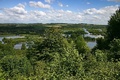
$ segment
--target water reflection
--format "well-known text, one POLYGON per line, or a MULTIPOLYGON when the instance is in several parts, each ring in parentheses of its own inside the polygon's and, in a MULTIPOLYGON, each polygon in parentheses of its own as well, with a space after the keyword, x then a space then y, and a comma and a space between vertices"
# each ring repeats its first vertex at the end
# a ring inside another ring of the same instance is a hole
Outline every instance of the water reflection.
MULTIPOLYGON (((85 28, 83 28, 84 30, 87 34, 84 35, 84 37, 99 38, 100 37, 104 38, 104 36, 98 35, 94 35, 90 34, 89 30, 88 32, 85 28)), ((2 42, 3 38, 10 38, 8 39, 13 38, 11 39, 20 38, 25 38, 25 36, 0 36, 0 41, 4 44, 3 40, 2 42)), ((91 49, 96 45, 96 41, 92 42, 87 42, 87 44, 91 49)), ((15 47, 13 48, 17 49, 21 49, 22 45, 22 43, 20 43, 13 46, 15 47)), ((26 44, 26 45, 28 49, 27 42, 26 44)))
MULTIPOLYGON (((0 36, 0 40, 2 43, 3 45, 4 43, 2 40, 5 38, 11 39, 9 38, 13 39, 18 38, 25 38, 25 36, 0 36)), ((21 49, 22 45, 22 43, 21 43, 14 45, 14 49, 21 49)))
POLYGON ((22 45, 22 43, 21 43, 14 45, 14 49, 21 49, 22 45))
MULTIPOLYGON (((97 39, 98 38, 104 38, 104 36, 100 35, 93 35, 88 31, 84 28, 83 29, 87 34, 84 35, 84 37, 88 37, 97 39)), ((92 48, 91 49, 95 46, 96 46, 97 42, 96 44, 96 41, 93 42, 89 41, 91 42, 87 42, 88 47, 92 48)))
POLYGON ((84 35, 84 37, 97 38, 104 38, 104 36, 100 35, 93 35, 88 31, 84 28, 83 27, 84 30, 87 34, 84 35))
POLYGON ((21 38, 25 38, 25 36, 0 36, 0 41, 4 40, 3 39, 3 38, 7 38, 9 39, 12 38, 10 39, 21 38))
POLYGON ((87 42, 88 47, 92 49, 93 48, 94 48, 97 43, 95 42, 87 42))

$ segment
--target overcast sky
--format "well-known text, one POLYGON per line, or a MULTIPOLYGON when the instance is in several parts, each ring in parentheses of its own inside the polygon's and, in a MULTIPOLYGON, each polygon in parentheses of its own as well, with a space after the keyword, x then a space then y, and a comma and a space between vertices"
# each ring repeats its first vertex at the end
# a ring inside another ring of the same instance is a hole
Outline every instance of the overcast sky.
POLYGON ((0 23, 80 23, 97 24, 107 24, 107 23, 110 18, 110 17, 118 8, 120 4, 120 0, 0 0, 0 23))

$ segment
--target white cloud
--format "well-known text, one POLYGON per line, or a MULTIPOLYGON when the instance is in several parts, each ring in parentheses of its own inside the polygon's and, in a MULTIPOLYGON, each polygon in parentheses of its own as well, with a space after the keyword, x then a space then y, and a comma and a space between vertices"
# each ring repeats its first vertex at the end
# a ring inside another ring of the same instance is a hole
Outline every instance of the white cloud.
POLYGON ((30 0, 29 4, 31 7, 40 8, 45 8, 50 9, 52 7, 48 4, 43 4, 42 2, 38 1, 39 2, 31 1, 30 0))
POLYGON ((16 6, 22 8, 25 8, 26 3, 25 5, 24 5, 20 3, 16 6))
POLYGON ((63 4, 59 2, 58 5, 61 7, 63 7, 63 4))
POLYGON ((102 14, 103 14, 103 15, 107 13, 111 15, 112 14, 116 11, 117 8, 118 10, 118 5, 114 6, 108 6, 97 10, 96 8, 93 8, 85 10, 84 11, 85 14, 91 15, 100 14, 98 15, 102 14))
POLYGON ((64 5, 60 2, 58 2, 58 5, 61 7, 69 7, 69 5, 64 5))
POLYGON ((2 12, 1 14, 0 12, 0 16, 3 16, 2 12))
POLYGON ((28 13, 25 9, 25 6, 22 4, 18 4, 18 5, 11 8, 3 8, 1 12, 2 12, 2 16, 0 16, 1 19, 2 17, 2 20, 0 20, 1 24, 3 21, 4 23, 7 22, 16 22, 21 20, 26 17, 27 12, 28 13))
POLYGON ((31 15, 32 14, 36 16, 45 16, 47 14, 45 12, 41 11, 31 11, 31 15))
POLYGON ((116 11, 117 8, 118 10, 118 5, 114 6, 107 6, 99 9, 93 8, 87 9, 82 12, 83 11, 79 12, 75 12, 70 10, 64 10, 60 9, 62 10, 49 9, 46 11, 36 10, 26 11, 25 7, 26 6, 22 4, 18 4, 18 5, 11 8, 5 8, 0 11, 0 21, 1 23, 5 22, 9 23, 7 22, 16 23, 14 22, 19 23, 17 22, 22 23, 30 23, 28 22, 37 23, 53 23, 51 22, 56 23, 82 23, 99 24, 107 24, 108 20, 109 20, 111 15, 116 11))
POLYGON ((68 10, 67 11, 68 13, 72 13, 72 11, 68 10))
POLYGON ((18 5, 12 8, 4 8, 3 10, 6 14, 10 15, 19 14, 19 15, 26 14, 28 12, 25 10, 25 6, 21 4, 18 4, 18 5))
POLYGON ((109 6, 99 9, 93 8, 85 10, 83 14, 82 14, 84 17, 84 21, 86 18, 87 22, 91 23, 102 24, 107 24, 108 20, 109 20, 111 15, 114 13, 116 13, 114 12, 118 9, 118 5, 114 6, 109 6))
POLYGON ((98 11, 94 8, 90 8, 92 9, 88 9, 83 12, 86 14, 93 14, 98 11))
POLYGON ((45 0, 45 2, 50 3, 54 0, 45 0))

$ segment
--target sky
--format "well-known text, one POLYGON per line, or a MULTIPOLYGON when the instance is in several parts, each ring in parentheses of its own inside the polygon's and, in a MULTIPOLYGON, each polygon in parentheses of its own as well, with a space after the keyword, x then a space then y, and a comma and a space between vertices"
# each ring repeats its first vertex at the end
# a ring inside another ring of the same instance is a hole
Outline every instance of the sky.
POLYGON ((111 15, 113 15, 118 8, 120 4, 120 0, 0 0, 0 23, 80 23, 97 24, 108 24, 108 20, 109 20, 111 15))

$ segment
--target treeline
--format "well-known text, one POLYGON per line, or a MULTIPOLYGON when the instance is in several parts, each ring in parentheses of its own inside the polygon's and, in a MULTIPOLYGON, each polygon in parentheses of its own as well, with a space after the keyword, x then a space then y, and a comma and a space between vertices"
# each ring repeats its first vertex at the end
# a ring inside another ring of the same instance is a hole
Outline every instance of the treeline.
POLYGON ((90 24, 92 25, 88 24, 59 24, 61 23, 57 24, 59 23, 54 24, 56 23, 52 24, 54 23, 48 24, 35 23, 33 24, 16 24, 18 23, 14 24, 12 23, 10 24, 0 24, 0 34, 43 34, 44 30, 49 27, 59 27, 64 31, 73 31, 77 30, 81 28, 95 28, 99 29, 100 27, 100 29, 105 28, 105 25, 96 25, 90 24))
POLYGON ((0 34, 39 34, 43 33, 44 29, 45 31, 46 26, 42 24, 0 24, 0 34))
POLYGON ((105 29, 107 25, 103 25, 91 24, 86 24, 82 23, 80 24, 70 24, 62 25, 62 28, 65 29, 73 29, 73 30, 78 28, 82 28, 93 29, 105 29))

